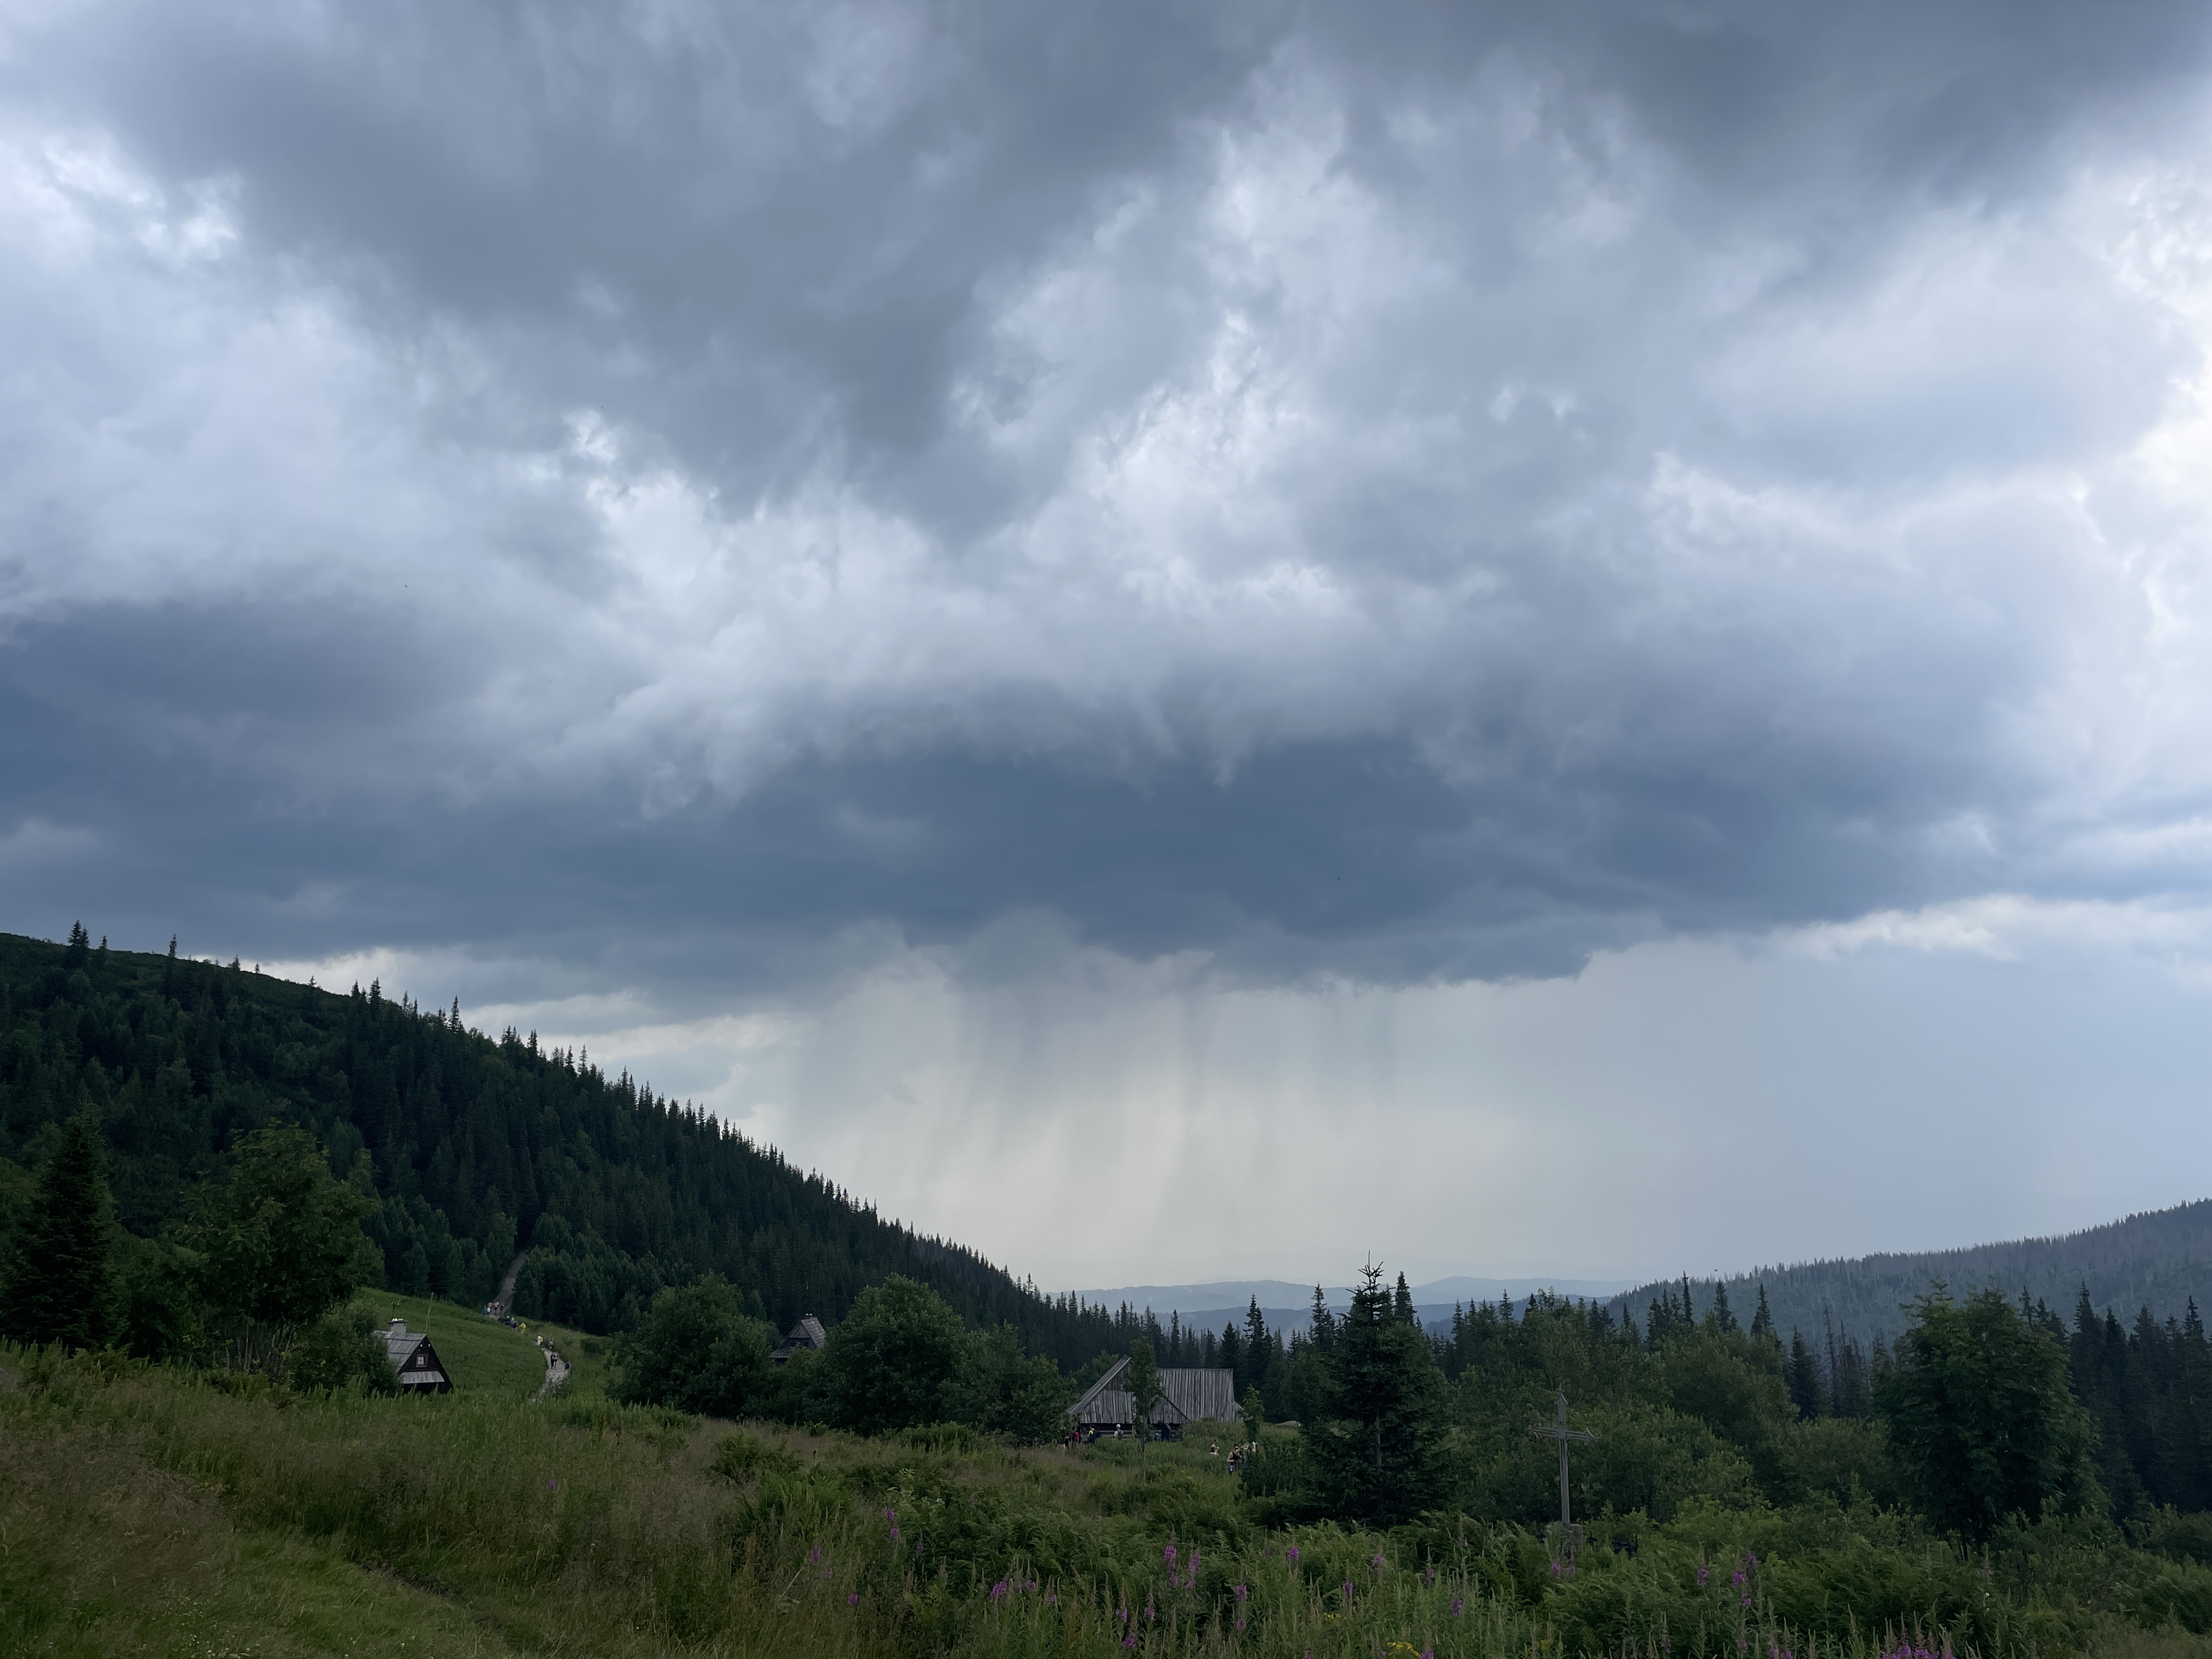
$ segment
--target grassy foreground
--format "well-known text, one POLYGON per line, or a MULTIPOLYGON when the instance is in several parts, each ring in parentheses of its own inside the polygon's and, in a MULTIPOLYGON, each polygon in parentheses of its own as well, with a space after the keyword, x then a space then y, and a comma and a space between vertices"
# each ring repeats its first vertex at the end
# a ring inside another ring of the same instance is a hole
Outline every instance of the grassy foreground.
POLYGON ((379 1316, 425 1317, 462 1390, 442 1399, 295 1398, 229 1376, 0 1350, 0 1652, 234 1656, 433 1654, 1020 1655, 1236 1654, 1286 1659, 1601 1652, 1858 1659, 1893 1653, 1917 1626, 1924 1648, 2025 1655, 2083 1651, 2199 1659, 2203 1639, 2011 1610, 1984 1567, 1934 1551, 1916 1568, 1799 1535, 1814 1522, 1730 1515, 1649 1540, 1637 1557, 1594 1552, 1574 1584, 1553 1581, 1541 1543, 1521 1532, 1455 1519, 1381 1535, 1328 1526, 1271 1530, 1200 1441, 1180 1447, 1009 1451, 957 1430, 876 1442, 706 1422, 666 1412, 611 1407, 597 1386, 602 1359, 574 1332, 552 1336, 580 1369, 573 1390, 544 1401, 530 1338, 466 1314, 375 1294, 379 1316), (1820 1618, 1823 1595, 1893 1610, 1887 1625, 1820 1618))

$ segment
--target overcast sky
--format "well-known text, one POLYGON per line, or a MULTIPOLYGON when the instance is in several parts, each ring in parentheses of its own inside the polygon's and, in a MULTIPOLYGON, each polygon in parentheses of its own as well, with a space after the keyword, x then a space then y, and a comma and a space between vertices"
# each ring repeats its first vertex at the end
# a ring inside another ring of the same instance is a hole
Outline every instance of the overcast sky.
POLYGON ((2212 437, 2204 361, 2212 327, 2212 33, 2201 4, 963 5, 22 3, 0 9, 0 928, 212 954, 386 987, 574 1042, 715 1109, 901 1215, 1056 1285, 1346 1273, 1367 1252, 1422 1273, 1662 1273, 2066 1229, 2212 1192, 2212 437))

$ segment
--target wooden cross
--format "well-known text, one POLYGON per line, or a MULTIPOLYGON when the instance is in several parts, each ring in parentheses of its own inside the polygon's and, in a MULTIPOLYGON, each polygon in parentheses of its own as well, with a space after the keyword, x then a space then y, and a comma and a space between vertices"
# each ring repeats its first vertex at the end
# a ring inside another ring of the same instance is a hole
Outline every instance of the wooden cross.
POLYGON ((1563 1554, 1571 1558, 1573 1553, 1573 1533, 1571 1513, 1569 1447, 1571 1442, 1595 1443, 1596 1436, 1589 1431, 1571 1429, 1567 1425, 1567 1400, 1563 1388, 1556 1395, 1556 1420, 1553 1425, 1532 1424, 1528 1431, 1533 1437, 1554 1439, 1559 1443, 1561 1547, 1563 1554))

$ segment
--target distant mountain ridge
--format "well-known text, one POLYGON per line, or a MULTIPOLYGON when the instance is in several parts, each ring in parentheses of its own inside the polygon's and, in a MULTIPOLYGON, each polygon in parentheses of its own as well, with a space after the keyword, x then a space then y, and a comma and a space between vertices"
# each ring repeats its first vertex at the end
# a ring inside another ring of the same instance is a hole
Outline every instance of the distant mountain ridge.
MULTIPOLYGON (((1726 1278, 1731 1310, 1748 1324, 1762 1285, 1778 1328, 1785 1339, 1794 1327, 1811 1339, 1833 1325, 1838 1335, 1891 1341, 1909 1321, 1909 1304, 1941 1279, 1954 1296, 1990 1286, 2043 1300, 2070 1322, 2085 1285, 2094 1312, 2114 1311, 2125 1326, 2146 1306, 2158 1321, 2180 1316, 2191 1297, 2203 1311, 2212 1297, 2212 1198, 2065 1234, 1930 1252, 1893 1253, 1760 1268, 1726 1278)), ((1680 1294, 1680 1278, 1648 1284, 1608 1299, 1615 1312, 1645 1322, 1650 1304, 1664 1288, 1680 1294)), ((1689 1279, 1698 1313, 1711 1308, 1717 1281, 1689 1279)))

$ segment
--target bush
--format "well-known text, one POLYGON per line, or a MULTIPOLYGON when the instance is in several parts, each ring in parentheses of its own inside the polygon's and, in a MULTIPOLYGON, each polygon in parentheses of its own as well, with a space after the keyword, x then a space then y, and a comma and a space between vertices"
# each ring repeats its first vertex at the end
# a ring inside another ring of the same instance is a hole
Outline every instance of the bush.
POLYGON ((967 1353, 966 1334, 957 1313, 929 1287, 898 1274, 861 1291, 845 1319, 831 1332, 817 1367, 819 1393, 829 1419, 835 1426, 871 1436, 943 1419, 948 1388, 956 1379, 967 1353))
POLYGON ((367 1308, 355 1304, 336 1311, 308 1328, 285 1356, 284 1372, 286 1382, 301 1392, 343 1391, 357 1383, 365 1393, 398 1395, 398 1379, 383 1340, 374 1334, 374 1315, 367 1308))
POLYGON ((622 1403, 663 1405, 690 1413, 733 1418, 757 1411, 770 1385, 772 1331, 763 1323, 744 1316, 731 1286, 717 1274, 708 1274, 691 1285, 658 1291, 639 1327, 618 1340, 615 1352, 618 1373, 611 1394, 622 1403))

